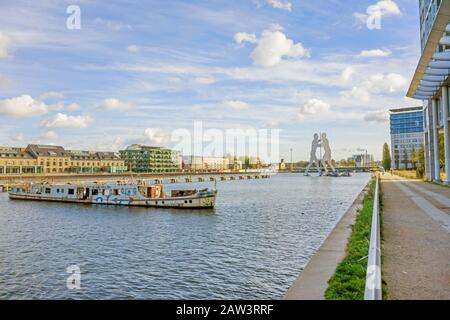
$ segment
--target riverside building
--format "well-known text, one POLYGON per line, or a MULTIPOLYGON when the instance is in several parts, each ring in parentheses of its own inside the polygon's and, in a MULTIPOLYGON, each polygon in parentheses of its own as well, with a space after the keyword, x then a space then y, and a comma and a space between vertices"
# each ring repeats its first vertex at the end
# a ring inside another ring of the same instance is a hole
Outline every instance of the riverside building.
POLYGON ((425 144, 425 170, 428 180, 441 181, 440 147, 439 140, 442 135, 444 152, 444 170, 447 174, 444 183, 450 184, 450 158, 449 111, 450 38, 450 0, 420 0, 420 22, 421 56, 407 94, 408 97, 423 100, 425 113, 425 132, 424 136, 425 144))
POLYGON ((123 150, 119 151, 121 158, 132 172, 145 173, 164 173, 177 172, 181 170, 181 156, 179 152, 171 149, 159 147, 147 146, 138 144, 134 144, 123 150))
POLYGON ((230 164, 229 159, 225 157, 195 156, 183 156, 183 170, 206 171, 222 171, 230 169, 230 164))
POLYGON ((86 173, 120 173, 128 171, 125 161, 121 159, 117 153, 111 152, 79 151, 65 150, 62 146, 29 144, 26 148, 8 147, 0 147, 0 174, 41 174, 86 173))
POLYGON ((418 153, 424 143, 424 107, 414 107, 412 108, 390 109, 390 124, 391 142, 392 168, 396 170, 414 169, 413 158, 414 152, 418 153))
POLYGON ((33 158, 30 154, 23 149, 19 148, 9 147, 0 147, 0 174, 34 174, 43 172, 43 167, 39 165, 37 159, 33 158))

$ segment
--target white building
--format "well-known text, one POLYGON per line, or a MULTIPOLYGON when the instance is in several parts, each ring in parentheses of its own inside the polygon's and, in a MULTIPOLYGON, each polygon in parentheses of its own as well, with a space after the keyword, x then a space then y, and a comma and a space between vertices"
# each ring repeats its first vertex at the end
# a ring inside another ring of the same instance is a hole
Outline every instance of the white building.
POLYGON ((348 161, 354 161, 356 164, 356 166, 367 166, 374 162, 374 156, 370 154, 356 154, 349 158, 348 157, 348 161))
POLYGON ((221 157, 195 156, 182 156, 183 165, 183 169, 188 170, 208 171, 211 170, 215 171, 220 170, 229 170, 229 159, 221 157))

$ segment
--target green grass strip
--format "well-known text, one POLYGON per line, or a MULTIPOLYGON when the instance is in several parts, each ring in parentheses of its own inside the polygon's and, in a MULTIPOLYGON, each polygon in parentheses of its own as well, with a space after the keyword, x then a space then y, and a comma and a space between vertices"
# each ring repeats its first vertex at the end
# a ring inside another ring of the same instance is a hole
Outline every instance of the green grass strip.
POLYGON ((338 266, 335 273, 329 281, 329 286, 325 293, 326 300, 363 300, 365 287, 368 258, 370 239, 372 218, 375 184, 375 178, 370 185, 370 190, 363 201, 363 207, 358 212, 355 223, 352 227, 352 232, 346 249, 347 253, 345 258, 338 266))

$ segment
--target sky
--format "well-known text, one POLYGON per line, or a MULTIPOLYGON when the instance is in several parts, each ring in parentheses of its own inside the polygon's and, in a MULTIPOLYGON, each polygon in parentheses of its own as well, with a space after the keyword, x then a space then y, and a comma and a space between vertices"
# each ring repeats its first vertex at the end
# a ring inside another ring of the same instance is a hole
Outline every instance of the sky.
POLYGON ((344 159, 365 149, 377 159, 381 158, 383 142, 390 142, 387 109, 421 105, 420 101, 404 98, 420 56, 419 19, 418 1, 404 0, 329 0, 325 1, 289 0, 156 0, 10 1, 0 0, 0 146, 25 146, 29 143, 62 145, 68 149, 120 150, 133 143, 179 148, 179 144, 171 138, 178 129, 193 130, 195 121, 201 121, 203 128, 224 131, 232 129, 279 130, 280 158, 289 159, 291 148, 294 160, 308 160, 313 133, 327 132, 335 160, 344 159), (367 8, 376 8, 380 18, 379 28, 367 28, 367 8), (79 6, 79 17, 71 10, 70 5, 79 6))

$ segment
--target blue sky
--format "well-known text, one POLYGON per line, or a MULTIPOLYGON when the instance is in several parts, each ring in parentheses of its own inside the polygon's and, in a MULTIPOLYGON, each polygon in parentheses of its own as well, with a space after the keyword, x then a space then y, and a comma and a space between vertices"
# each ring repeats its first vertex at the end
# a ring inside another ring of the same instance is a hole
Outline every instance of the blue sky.
POLYGON ((171 132, 180 128, 192 129, 194 120, 203 120, 203 127, 223 130, 230 128, 280 129, 280 155, 288 160, 291 147, 296 160, 308 158, 312 133, 327 131, 336 159, 346 158, 362 147, 380 159, 382 143, 390 141, 386 109, 416 105, 422 103, 404 98, 420 54, 418 2, 409 0, 384 1, 348 0, 311 1, 303 0, 178 1, 172 0, 148 1, 10 1, 0 0, 0 145, 23 146, 30 142, 59 144, 72 149, 118 150, 131 143, 141 143, 174 146, 170 140, 171 132), (369 30, 362 18, 369 5, 382 5, 381 29, 369 30), (81 8, 81 30, 68 30, 66 8, 73 4, 81 8))

